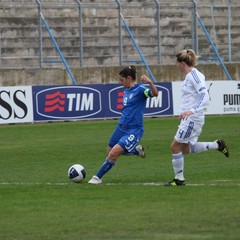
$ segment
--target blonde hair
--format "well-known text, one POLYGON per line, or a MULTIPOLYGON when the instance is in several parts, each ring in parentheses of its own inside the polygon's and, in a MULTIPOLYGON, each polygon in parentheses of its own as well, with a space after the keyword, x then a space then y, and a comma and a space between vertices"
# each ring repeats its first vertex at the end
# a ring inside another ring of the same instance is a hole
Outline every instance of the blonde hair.
POLYGON ((194 50, 190 49, 185 49, 187 50, 182 50, 177 53, 176 56, 178 62, 185 62, 188 66, 192 67, 196 66, 197 62, 197 60, 198 56, 195 54, 194 50))

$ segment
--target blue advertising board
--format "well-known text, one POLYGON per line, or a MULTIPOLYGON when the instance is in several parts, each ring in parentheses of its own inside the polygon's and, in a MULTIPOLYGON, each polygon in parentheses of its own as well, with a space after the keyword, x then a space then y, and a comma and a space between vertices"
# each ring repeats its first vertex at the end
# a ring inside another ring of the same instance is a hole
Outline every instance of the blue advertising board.
MULTIPOLYGON (((90 85, 64 86, 32 86, 33 99, 34 121, 46 121, 63 120, 86 119, 115 118, 120 117, 121 113, 124 88, 119 84, 88 84, 90 85)), ((173 115, 172 83, 155 83, 159 92, 159 96, 157 97, 147 99, 146 109, 144 116, 173 115)))

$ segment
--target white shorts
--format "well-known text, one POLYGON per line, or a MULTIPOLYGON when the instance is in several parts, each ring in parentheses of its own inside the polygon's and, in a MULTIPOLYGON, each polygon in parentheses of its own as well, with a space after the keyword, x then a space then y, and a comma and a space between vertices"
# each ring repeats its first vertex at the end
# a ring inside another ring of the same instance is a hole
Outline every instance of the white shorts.
POLYGON ((190 117, 188 117, 187 120, 182 120, 179 126, 175 136, 175 140, 180 143, 184 143, 194 145, 197 141, 202 131, 202 128, 204 124, 204 118, 198 119, 198 121, 194 121, 194 119, 190 117))

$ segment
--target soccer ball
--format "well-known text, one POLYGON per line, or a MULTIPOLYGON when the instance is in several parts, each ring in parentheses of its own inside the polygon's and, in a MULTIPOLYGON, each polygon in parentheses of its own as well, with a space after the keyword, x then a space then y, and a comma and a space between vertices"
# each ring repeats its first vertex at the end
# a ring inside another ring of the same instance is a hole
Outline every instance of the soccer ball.
POLYGON ((76 183, 82 182, 85 179, 86 175, 86 171, 84 167, 82 165, 78 164, 75 164, 71 166, 68 170, 68 175, 69 179, 76 183))

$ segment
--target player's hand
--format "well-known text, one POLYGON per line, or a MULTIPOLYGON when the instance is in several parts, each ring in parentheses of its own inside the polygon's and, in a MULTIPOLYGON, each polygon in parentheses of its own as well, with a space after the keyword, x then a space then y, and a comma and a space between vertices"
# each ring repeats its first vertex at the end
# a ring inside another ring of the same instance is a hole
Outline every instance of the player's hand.
POLYGON ((142 75, 141 78, 140 78, 143 83, 147 83, 148 84, 152 82, 152 81, 148 76, 144 75, 142 75))
POLYGON ((186 112, 182 112, 179 117, 180 122, 182 120, 186 120, 189 116, 193 114, 193 112, 191 111, 184 111, 186 112))

